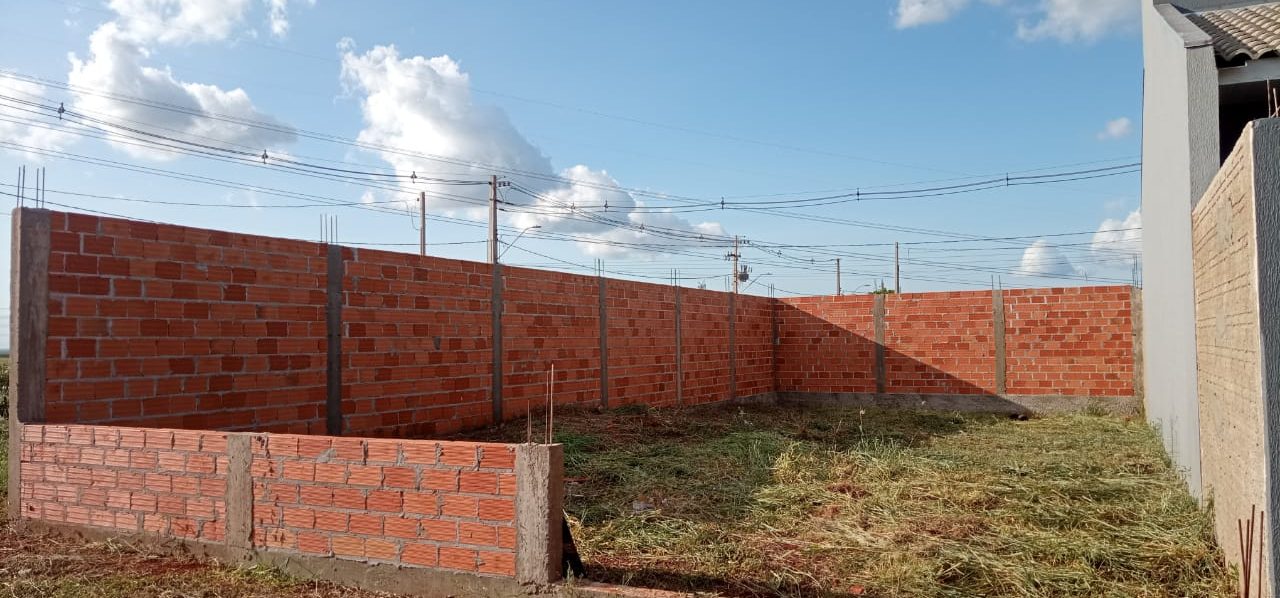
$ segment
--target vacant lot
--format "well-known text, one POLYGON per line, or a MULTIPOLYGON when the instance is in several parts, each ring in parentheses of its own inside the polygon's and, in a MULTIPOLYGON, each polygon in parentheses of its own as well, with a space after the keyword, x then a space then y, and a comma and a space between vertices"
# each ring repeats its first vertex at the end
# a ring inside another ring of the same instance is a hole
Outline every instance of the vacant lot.
MULTIPOLYGON (((555 438, 565 444, 569 495, 567 505, 590 578, 677 590, 701 590, 733 595, 1007 596, 1231 596, 1232 581, 1211 538, 1210 520, 1185 493, 1163 457, 1156 434, 1142 422, 1086 415, 1015 421, 1007 418, 903 411, 802 410, 794 407, 722 407, 670 411, 624 410, 601 414, 557 414, 555 438)), ((522 441, 527 430, 521 421, 486 437, 522 441)))

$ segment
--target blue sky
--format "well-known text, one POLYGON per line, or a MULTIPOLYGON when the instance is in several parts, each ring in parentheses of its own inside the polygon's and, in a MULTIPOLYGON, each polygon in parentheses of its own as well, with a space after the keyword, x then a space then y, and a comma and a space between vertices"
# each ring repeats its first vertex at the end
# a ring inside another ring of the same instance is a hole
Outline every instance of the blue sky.
MULTIPOLYGON (((19 165, 48 167, 47 201, 150 220, 319 240, 322 214, 338 216, 338 241, 416 252, 415 203, 403 189, 426 189, 432 217, 482 221, 487 187, 427 184, 409 180, 377 185, 296 175, 280 168, 281 160, 368 172, 474 180, 501 173, 516 186, 504 189, 503 240, 537 223, 502 259, 508 263, 578 270, 602 258, 605 270, 624 277, 664 279, 677 267, 685 285, 726 286, 723 235, 740 235, 753 243, 741 253, 759 281, 747 293, 812 294, 834 292, 834 256, 841 255, 844 291, 862 290, 892 272, 892 242, 902 242, 904 291, 986 287, 997 276, 1004 286, 1048 286, 1131 280, 1139 226, 1137 174, 924 198, 854 202, 762 212, 737 209, 668 213, 694 203, 796 200, 855 189, 906 189, 971 182, 990 175, 1066 172, 1138 162, 1142 63, 1135 2, 1128 0, 919 0, 788 3, 408 2, 117 0, 108 3, 34 0, 8 6, 0 65, 0 184, 13 185, 19 165), (269 155, 267 167, 240 158, 218 161, 157 148, 154 135, 269 155), (67 159, 66 153, 232 182, 241 188, 208 185, 67 159), (262 187, 369 205, 274 209, 319 200, 264 194, 262 187), (148 132, 140 139, 101 140, 124 124, 148 132), (200 116, 211 113, 274 124, 271 130, 200 116), (16 100, 68 108, 79 121, 16 100), (111 199, 116 197, 209 204, 176 206, 111 199), (1022 237, 996 241, 951 242, 972 237, 1022 237), (187 112, 150 108, 139 101, 160 102, 187 112), (359 144, 325 142, 316 136, 360 140, 359 144)), ((483 261, 485 229, 456 222, 428 221, 428 253, 483 261)))

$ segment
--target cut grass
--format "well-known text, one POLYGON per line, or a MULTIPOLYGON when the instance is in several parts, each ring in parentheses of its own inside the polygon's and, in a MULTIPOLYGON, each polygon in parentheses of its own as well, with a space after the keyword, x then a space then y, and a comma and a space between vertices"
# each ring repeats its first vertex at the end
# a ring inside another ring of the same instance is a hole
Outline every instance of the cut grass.
MULTIPOLYGON (((572 412, 557 414, 557 441, 564 443, 570 519, 591 579, 635 585, 731 595, 1006 596, 1231 596, 1233 582, 1211 537, 1211 521, 1186 492, 1164 457, 1155 434, 1146 424, 1090 414, 1018 421, 994 416, 917 412, 733 406, 661 411, 572 412)), ((524 421, 472 437, 523 441, 524 421)))

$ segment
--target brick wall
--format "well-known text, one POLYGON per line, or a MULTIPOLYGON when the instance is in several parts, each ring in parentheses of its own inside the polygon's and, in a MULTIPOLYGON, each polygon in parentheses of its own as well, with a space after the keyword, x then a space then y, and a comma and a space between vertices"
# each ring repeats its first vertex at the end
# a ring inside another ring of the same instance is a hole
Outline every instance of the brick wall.
POLYGON ((874 297, 869 295, 843 295, 788 298, 780 300, 777 305, 779 340, 776 362, 778 392, 876 392, 875 361, 875 340, 873 310, 874 297))
POLYGON ((609 361, 609 392, 611 405, 644 404, 656 406, 673 406, 677 400, 676 375, 675 290, 672 286, 625 281, 609 280, 606 288, 607 294, 609 361))
POLYGON ((46 404, 47 421, 65 423, 106 423, 160 427, 307 432, 323 432, 326 263, 322 246, 306 242, 56 212, 50 212, 50 234, 46 404))
MULTIPOLYGON (((1007 394, 1103 397, 1130 397, 1134 395, 1134 341, 1130 287, 1110 287, 1003 290, 1005 326, 1007 394)), ((996 393, 995 321, 992 292, 915 293, 884 297, 884 391, 891 393, 982 395, 996 393)), ((871 393, 877 389, 874 296, 783 298, 777 305, 780 343, 775 360, 779 392, 871 393)))
POLYGON ((1015 394, 1037 394, 1091 396, 1130 396, 1134 394, 1132 295, 1129 287, 1077 287, 1071 288, 1005 290, 1008 392, 1015 394))
POLYGON ((383 436, 433 436, 486 425, 491 419, 490 380, 492 361, 491 266, 485 264, 365 249, 346 250, 344 268, 342 407, 347 433, 383 436))
POLYGON ((149 532, 167 536, 220 542, 225 538, 226 434, 220 432, 125 428, 97 426, 23 425, 21 440, 20 511, 23 518, 117 530, 124 533, 149 532))
POLYGON ((960 394, 967 395, 995 393, 995 372, 994 321, 991 291, 968 292, 914 293, 885 296, 885 391, 892 393, 960 394))
POLYGON ((505 418, 523 417, 530 405, 545 406, 548 389, 548 372, 553 363, 556 369, 555 400, 557 405, 597 402, 600 395, 600 372, 599 279, 594 277, 503 266, 504 281, 503 292, 504 387, 503 396, 505 418))
MULTIPOLYGON (((149 427, 314 433, 326 431, 328 380, 327 303, 331 292, 341 307, 340 407, 343 433, 370 436, 436 436, 489 424, 492 418, 493 318, 491 265, 365 249, 340 248, 342 284, 329 285, 329 247, 319 244, 174 226, 51 212, 45 418, 52 423, 107 423, 149 427)), ((877 388, 873 298, 867 295, 776 300, 743 295, 735 298, 732 352, 730 345, 730 294, 696 289, 676 290, 667 285, 607 280, 605 288, 610 404, 696 404, 774 392, 873 392, 877 388)), ((1080 288, 1006 291, 1008 393, 1125 396, 1133 395, 1132 325, 1127 287, 1080 288)), ((601 399, 600 278, 510 267, 503 269, 503 415, 513 419, 544 402, 547 368, 556 364, 558 403, 597 404, 601 399)), ((884 389, 891 393, 989 394, 997 391, 990 292, 912 294, 884 297, 884 389)))
POLYGON ((695 289, 681 289, 683 401, 687 405, 729 400, 730 383, 729 368, 729 295, 725 293, 695 289))
POLYGON ((232 459, 226 432, 29 424, 22 427, 20 507, 22 518, 130 533, 147 533, 220 545, 228 541, 229 512, 240 509, 253 523, 247 547, 294 554, 509 577, 515 577, 515 449, 512 445, 456 442, 410 441, 267 434, 250 434, 245 455, 253 491, 239 503, 227 486, 232 459))
POLYGON ((254 547, 321 556, 511 576, 515 574, 514 448, 510 445, 457 442, 411 441, 281 435, 264 435, 253 438, 254 547))

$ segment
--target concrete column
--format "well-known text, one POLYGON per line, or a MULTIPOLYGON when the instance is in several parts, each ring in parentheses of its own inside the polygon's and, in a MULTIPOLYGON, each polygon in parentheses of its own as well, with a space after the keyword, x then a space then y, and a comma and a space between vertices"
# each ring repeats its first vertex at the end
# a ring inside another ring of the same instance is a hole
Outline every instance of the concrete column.
POLYGON ((10 518, 16 521, 20 515, 21 480, 20 475, 22 427, 24 423, 45 422, 46 347, 48 330, 48 268, 50 253, 50 212, 42 209, 18 208, 12 212, 9 421, 7 510, 10 518))
POLYGON ((546 585, 561 578, 563 557, 563 450, 560 444, 529 444, 517 445, 515 467, 516 485, 516 575, 518 583, 546 585))
POLYGON ((682 340, 682 319, 681 296, 681 286, 674 286, 674 312, 675 334, 676 388, 677 405, 683 405, 683 363, 682 340))
POLYGON ((886 388, 885 339, 885 294, 876 294, 874 297, 873 310, 875 345, 875 367, 876 393, 884 393, 886 388))
POLYGON ((266 442, 267 435, 243 433, 230 433, 227 439, 228 468, 226 476, 226 487, 224 493, 224 502, 226 510, 225 542, 230 548, 252 550, 253 512, 253 486, 251 469, 254 442, 266 442))
POLYGON ((344 300, 343 283, 345 276, 345 266, 342 254, 343 248, 337 245, 329 245, 327 256, 327 278, 326 329, 327 349, 326 372, 326 430, 329 435, 337 436, 344 432, 344 424, 342 414, 342 342, 343 338, 342 311, 344 300))
POLYGON ((995 363, 995 385, 997 394, 1002 395, 1007 394, 1007 371, 1006 356, 1005 313, 1002 289, 994 289, 992 293, 993 309, 993 328, 995 363))
POLYGON ((503 334, 502 319, 504 304, 503 291, 504 283, 500 263, 494 262, 492 266, 491 295, 491 306, 492 330, 491 334, 492 346, 491 392, 492 408, 492 425, 501 425, 503 418, 503 334))
POLYGON ((608 408, 609 404, 608 340, 607 305, 607 279, 601 276, 598 278, 599 290, 599 304, 598 308, 600 355, 600 399, 602 408, 608 408))
POLYGON ((729 400, 736 399, 736 301, 737 293, 729 294, 728 317, 729 368, 729 400))

